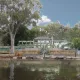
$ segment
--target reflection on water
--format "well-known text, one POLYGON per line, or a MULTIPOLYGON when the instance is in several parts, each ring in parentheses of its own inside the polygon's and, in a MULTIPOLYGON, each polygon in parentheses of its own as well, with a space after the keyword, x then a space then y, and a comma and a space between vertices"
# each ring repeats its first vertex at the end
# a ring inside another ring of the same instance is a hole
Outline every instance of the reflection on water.
POLYGON ((62 62, 62 63, 60 67, 59 74, 57 74, 53 77, 55 77, 54 80, 78 80, 76 67, 71 65, 70 66, 70 62, 62 62))
POLYGON ((49 63, 45 64, 34 64, 20 63, 21 64, 17 65, 19 63, 10 63, 6 66, 0 67, 0 80, 80 80, 80 64, 78 65, 75 64, 77 63, 72 64, 72 61, 61 61, 61 63, 59 64, 47 64, 49 63))
POLYGON ((9 76, 10 80, 14 80, 14 64, 12 64, 14 63, 10 64, 10 78, 9 76))

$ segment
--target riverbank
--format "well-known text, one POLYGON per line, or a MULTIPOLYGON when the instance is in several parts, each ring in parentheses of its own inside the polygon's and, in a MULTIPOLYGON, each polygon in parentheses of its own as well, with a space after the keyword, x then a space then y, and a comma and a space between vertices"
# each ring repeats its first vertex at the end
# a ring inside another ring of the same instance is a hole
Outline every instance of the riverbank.
POLYGON ((43 55, 39 55, 31 56, 33 55, 28 56, 30 55, 26 56, 28 55, 24 56, 17 56, 13 54, 0 54, 0 60, 24 60, 33 61, 31 60, 36 61, 48 60, 46 61, 51 60, 80 60, 80 57, 66 56, 67 57, 61 56, 57 56, 49 55, 44 57, 43 55))

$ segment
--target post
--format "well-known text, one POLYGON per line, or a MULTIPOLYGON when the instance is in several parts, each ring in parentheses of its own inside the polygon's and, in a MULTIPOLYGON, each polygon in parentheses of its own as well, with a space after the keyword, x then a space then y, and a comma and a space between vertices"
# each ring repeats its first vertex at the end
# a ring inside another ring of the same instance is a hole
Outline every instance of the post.
POLYGON ((53 35, 52 37, 52 49, 53 47, 53 35))
POLYGON ((75 56, 76 58, 77 51, 79 50, 75 49, 75 56))

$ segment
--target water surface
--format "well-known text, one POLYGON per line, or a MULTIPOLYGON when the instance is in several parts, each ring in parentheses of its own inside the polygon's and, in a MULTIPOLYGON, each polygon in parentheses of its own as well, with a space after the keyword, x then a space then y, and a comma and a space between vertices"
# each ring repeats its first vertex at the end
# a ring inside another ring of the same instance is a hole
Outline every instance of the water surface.
POLYGON ((59 61, 60 60, 56 61, 28 61, 20 62, 22 61, 12 62, 0 62, 0 80, 80 80, 80 61, 73 61, 65 60, 59 61))

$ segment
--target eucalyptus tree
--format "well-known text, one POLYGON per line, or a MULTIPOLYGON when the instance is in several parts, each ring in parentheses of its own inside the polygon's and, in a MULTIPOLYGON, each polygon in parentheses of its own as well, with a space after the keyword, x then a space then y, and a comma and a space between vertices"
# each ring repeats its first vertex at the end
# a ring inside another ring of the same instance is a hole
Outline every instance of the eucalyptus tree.
POLYGON ((72 48, 74 48, 80 50, 80 38, 76 38, 72 39, 72 48))
POLYGON ((21 25, 25 25, 26 23, 27 26, 33 24, 33 26, 36 22, 36 20, 38 20, 40 16, 39 15, 40 10, 41 6, 40 1, 38 0, 0 0, 0 27, 5 28, 5 30, 7 30, 10 36, 11 42, 11 53, 12 53, 16 52, 14 51, 14 47, 15 37, 18 30, 21 25))
MULTIPOLYGON (((15 46, 19 44, 17 43, 21 40, 29 40, 30 38, 31 33, 30 35, 31 31, 32 30, 29 30, 26 26, 22 25, 24 26, 20 26, 18 31, 15 37, 15 45, 14 43, 15 46)), ((7 34, 3 36, 1 42, 2 40, 3 45, 6 46, 6 45, 10 46, 10 36, 8 32, 7 34)))
POLYGON ((46 28, 45 26, 45 30, 47 34, 49 37, 53 37, 55 39, 62 39, 63 35, 64 27, 62 24, 55 22, 56 23, 51 23, 48 25, 47 26, 46 28))
POLYGON ((35 35, 34 37, 45 36, 46 36, 46 34, 45 27, 47 26, 36 26, 32 28, 31 31, 32 31, 36 34, 35 35))
POLYGON ((80 38, 80 29, 77 27, 73 27, 72 29, 71 27, 70 34, 71 40, 75 38, 80 38))
POLYGON ((64 29, 64 36, 63 36, 65 40, 71 41, 71 37, 70 33, 72 29, 71 27, 65 26, 64 29))

